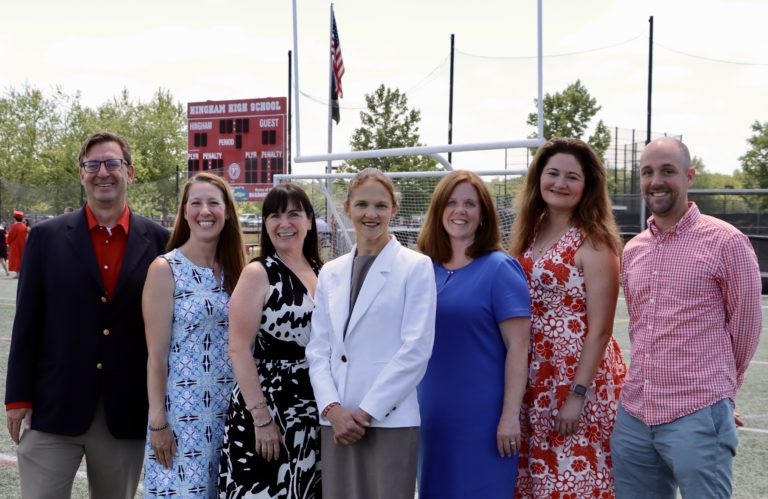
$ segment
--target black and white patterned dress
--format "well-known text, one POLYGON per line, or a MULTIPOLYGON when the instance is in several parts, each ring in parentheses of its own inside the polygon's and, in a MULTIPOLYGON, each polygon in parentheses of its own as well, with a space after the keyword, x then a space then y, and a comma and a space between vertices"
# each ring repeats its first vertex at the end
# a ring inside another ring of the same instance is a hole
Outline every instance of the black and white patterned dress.
POLYGON ((309 339, 311 316, 314 304, 310 295, 302 283, 278 258, 268 257, 258 260, 265 266, 269 281, 269 290, 254 351, 261 385, 272 417, 279 427, 284 440, 278 460, 268 462, 255 452, 255 439, 252 416, 247 410, 238 385, 234 387, 226 423, 220 470, 219 491, 221 498, 320 498, 320 448, 318 415, 310 380, 304 349, 309 339))

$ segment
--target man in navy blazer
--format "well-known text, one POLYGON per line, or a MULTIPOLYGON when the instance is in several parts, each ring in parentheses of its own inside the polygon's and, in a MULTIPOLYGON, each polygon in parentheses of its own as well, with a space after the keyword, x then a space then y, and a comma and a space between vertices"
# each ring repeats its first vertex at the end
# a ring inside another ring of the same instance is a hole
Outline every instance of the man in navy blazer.
POLYGON ((69 497, 76 472, 84 454, 86 458, 91 498, 134 497, 141 472, 147 420, 146 366, 147 356, 141 307, 142 289, 149 264, 164 251, 169 231, 129 210, 126 201, 127 188, 134 178, 134 167, 129 146, 123 137, 109 132, 97 132, 84 141, 80 154, 80 180, 88 197, 84 208, 35 225, 30 232, 17 291, 17 302, 8 367, 5 399, 9 434, 17 444, 22 493, 24 498, 69 497))

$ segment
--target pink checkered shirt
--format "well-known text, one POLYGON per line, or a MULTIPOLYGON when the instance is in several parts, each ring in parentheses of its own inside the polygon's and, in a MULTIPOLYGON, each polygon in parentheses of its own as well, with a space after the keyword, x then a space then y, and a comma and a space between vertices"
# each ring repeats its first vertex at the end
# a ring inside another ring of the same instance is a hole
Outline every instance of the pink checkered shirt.
POLYGON ((760 272, 754 251, 747 237, 730 224, 700 213, 695 203, 689 201, 689 208, 677 224, 663 233, 658 230, 652 216, 648 221, 649 228, 627 243, 622 258, 622 284, 630 318, 631 364, 620 399, 625 410, 648 425, 667 423, 727 398, 734 399, 758 343, 762 325, 760 272))

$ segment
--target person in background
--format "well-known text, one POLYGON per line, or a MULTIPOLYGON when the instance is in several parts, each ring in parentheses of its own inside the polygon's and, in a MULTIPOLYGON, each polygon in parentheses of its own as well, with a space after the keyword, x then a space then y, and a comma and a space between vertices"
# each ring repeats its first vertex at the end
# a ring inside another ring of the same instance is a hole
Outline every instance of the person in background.
POLYGON ((401 246, 387 229, 398 208, 394 184, 377 169, 367 168, 358 173, 350 182, 344 210, 354 225, 356 243, 351 252, 325 264, 320 273, 309 342, 306 349, 311 381, 321 415, 322 491, 324 497, 352 499, 412 499, 415 490, 420 420, 416 388, 426 369, 434 338, 435 300, 434 272, 428 257, 401 246))
POLYGON ((16 273, 15 278, 19 278, 20 272, 22 267, 23 257, 28 235, 28 226, 23 222, 24 216, 24 212, 19 210, 14 210, 13 215, 14 221, 8 230, 5 240, 8 246, 8 270, 16 273))
POLYGON ((132 212, 126 202, 128 185, 133 181, 135 169, 129 145, 123 137, 110 132, 97 132, 86 139, 79 154, 80 180, 88 199, 84 208, 36 224, 29 235, 19 285, 6 382, 7 427, 12 439, 18 444, 18 463, 22 498, 69 497, 78 468, 85 457, 91 498, 134 498, 140 478, 147 421, 146 361, 147 353, 141 311, 141 295, 148 266, 165 246, 169 232, 155 223, 132 212))
POLYGON ((759 342, 762 327, 761 280, 757 258, 748 238, 732 225, 701 213, 695 203, 688 201, 687 192, 695 177, 688 148, 675 138, 665 137, 648 143, 641 154, 639 166, 641 192, 651 213, 647 228, 625 245, 622 262, 622 283, 628 311, 631 359, 629 375, 623 390, 615 428, 611 441, 618 497, 675 498, 678 490, 684 498, 727 498, 732 496, 732 465, 738 442, 736 427, 742 424, 734 409, 734 399, 759 342))
POLYGON ((149 268, 142 298, 142 304, 149 357, 147 368, 147 384, 149 400, 149 423, 145 452, 144 497, 217 497, 218 466, 224 433, 224 420, 233 383, 233 372, 226 353, 228 341, 228 317, 230 298, 245 263, 239 222, 230 189, 222 178, 210 173, 199 173, 187 181, 184 186, 175 224, 167 248, 169 252, 156 259, 149 268))
POLYGON ((0 263, 2 267, 5 272, 6 276, 10 276, 6 262, 8 255, 8 249, 6 243, 6 235, 7 235, 4 224, 0 220, 0 263))
POLYGON ((310 324, 321 261, 318 250, 318 234, 313 207, 305 192, 293 183, 275 186, 267 195, 262 205, 261 255, 246 267, 233 294, 230 315, 229 353, 237 380, 228 411, 220 470, 219 490, 222 498, 321 498, 319 416, 314 399, 305 352, 310 334, 310 324))
POLYGON ((611 336, 618 294, 621 242, 611 209, 604 167, 592 149, 580 139, 554 137, 537 150, 518 198, 517 214, 511 238, 511 253, 519 259, 526 272, 533 311, 528 382, 523 407, 523 441, 515 497, 538 498, 567 493, 580 497, 614 497, 609 440, 615 419, 617 402, 627 372, 617 341, 611 336))
POLYGON ((496 212, 490 192, 480 178, 472 172, 459 170, 446 175, 435 189, 418 242, 419 249, 433 260, 437 292, 437 313, 434 350, 425 375, 418 390, 422 421, 419 463, 419 497, 423 499, 509 498, 513 496, 520 435, 520 409, 527 376, 527 352, 530 324, 530 304, 524 273, 518 262, 502 250, 496 212))

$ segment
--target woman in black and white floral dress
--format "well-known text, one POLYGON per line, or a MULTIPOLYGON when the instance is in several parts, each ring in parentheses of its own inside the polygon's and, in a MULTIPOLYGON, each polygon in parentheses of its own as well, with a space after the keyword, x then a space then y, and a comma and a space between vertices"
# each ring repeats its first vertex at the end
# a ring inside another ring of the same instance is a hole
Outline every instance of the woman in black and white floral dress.
POLYGON ((246 267, 233 294, 230 309, 230 355, 237 380, 228 412, 220 468, 219 493, 222 498, 321 498, 320 475, 320 451, 318 417, 304 352, 309 336, 313 301, 320 264, 314 213, 308 197, 301 189, 291 184, 283 184, 270 191, 262 206, 262 254, 246 267))

